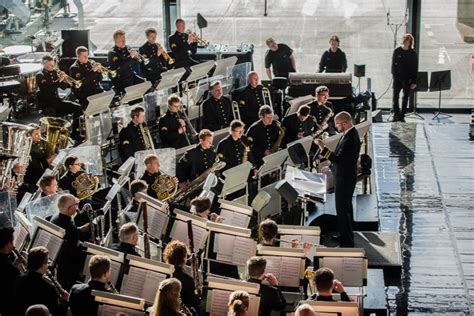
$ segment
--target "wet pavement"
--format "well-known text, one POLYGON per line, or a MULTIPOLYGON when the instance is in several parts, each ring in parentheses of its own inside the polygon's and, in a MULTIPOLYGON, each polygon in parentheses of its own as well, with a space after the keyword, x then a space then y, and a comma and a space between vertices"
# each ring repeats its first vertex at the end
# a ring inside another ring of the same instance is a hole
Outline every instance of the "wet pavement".
POLYGON ((387 287, 387 297, 392 315, 419 315, 428 314, 471 315, 474 298, 474 163, 474 143, 468 140, 469 125, 457 123, 426 123, 381 123, 373 125, 376 176, 380 218, 380 229, 384 231, 399 232, 402 251, 402 264, 401 287, 387 287))

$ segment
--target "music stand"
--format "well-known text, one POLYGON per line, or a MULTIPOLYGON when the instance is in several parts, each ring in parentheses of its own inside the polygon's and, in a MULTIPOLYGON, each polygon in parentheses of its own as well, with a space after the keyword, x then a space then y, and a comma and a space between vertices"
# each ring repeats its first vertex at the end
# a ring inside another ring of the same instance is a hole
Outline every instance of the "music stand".
POLYGON ((228 72, 228 68, 232 69, 237 62, 238 58, 236 56, 232 56, 230 57, 219 60, 218 59, 215 63, 216 67, 212 75, 214 77, 219 76, 221 75, 225 77, 226 76, 228 72))
POLYGON ((278 170, 279 174, 279 179, 281 179, 282 173, 282 166, 285 161, 289 156, 287 148, 282 150, 278 151, 267 156, 263 157, 263 164, 258 170, 258 191, 261 187, 261 180, 264 176, 272 173, 278 170))
POLYGON ((434 117, 431 119, 433 120, 440 117, 442 114, 445 118, 452 117, 451 115, 441 112, 441 94, 443 90, 451 90, 451 73, 450 69, 445 71, 439 71, 431 73, 430 86, 429 88, 431 92, 439 91, 438 111, 434 113, 434 117))
POLYGON ((223 172, 225 179, 224 185, 221 191, 220 198, 223 199, 227 196, 242 189, 245 189, 245 194, 244 201, 248 203, 248 182, 247 180, 249 175, 252 168, 252 164, 248 161, 229 169, 223 172))
POLYGON ((405 117, 415 116, 419 119, 424 120, 424 119, 417 111, 417 93, 415 92, 427 92, 428 90, 428 72, 418 72, 417 77, 416 86, 415 90, 413 94, 413 103, 412 101, 413 107, 412 112, 405 115, 405 117))
POLYGON ((175 87, 183 76, 186 71, 184 68, 177 68, 179 69, 175 69, 167 71, 161 74, 161 79, 157 87, 156 88, 157 92, 159 90, 164 90, 169 89, 175 87))
POLYGON ((126 103, 129 103, 138 99, 143 99, 145 93, 151 88, 152 84, 151 82, 147 81, 145 81, 145 82, 127 87, 125 89, 125 94, 120 103, 122 105, 126 103))
POLYGON ((302 96, 289 101, 290 106, 285 115, 286 116, 290 115, 294 113, 298 110, 300 106, 305 105, 307 105, 315 101, 316 100, 314 96, 310 95, 305 95, 307 96, 302 96))

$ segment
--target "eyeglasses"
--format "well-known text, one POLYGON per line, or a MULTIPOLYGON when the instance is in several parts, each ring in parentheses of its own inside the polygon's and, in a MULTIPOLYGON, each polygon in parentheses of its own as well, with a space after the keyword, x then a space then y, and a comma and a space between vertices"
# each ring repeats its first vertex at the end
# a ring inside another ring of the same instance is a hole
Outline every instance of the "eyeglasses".
POLYGON ((82 164, 80 163, 75 163, 72 165, 80 166, 82 164))

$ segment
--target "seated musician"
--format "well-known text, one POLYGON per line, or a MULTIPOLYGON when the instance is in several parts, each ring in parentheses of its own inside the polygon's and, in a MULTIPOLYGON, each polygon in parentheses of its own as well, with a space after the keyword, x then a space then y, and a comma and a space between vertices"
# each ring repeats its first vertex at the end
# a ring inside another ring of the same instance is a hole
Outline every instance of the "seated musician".
POLYGON ((89 229, 89 223, 77 228, 74 223, 73 218, 77 213, 79 201, 76 197, 70 194, 64 194, 59 197, 57 204, 59 212, 51 218, 51 222, 65 230, 64 242, 63 247, 59 254, 57 262, 57 279, 64 289, 69 290, 76 281, 80 279, 80 275, 85 257, 80 248, 80 241, 87 239, 80 236, 87 233, 89 229))
POLYGON ((37 304, 30 306, 26 311, 25 316, 49 316, 51 315, 48 308, 45 305, 41 304, 37 304))
POLYGON ((315 89, 315 95, 317 100, 309 105, 311 109, 310 115, 315 118, 318 125, 325 131, 329 133, 329 135, 333 135, 336 133, 334 125, 334 118, 333 120, 334 111, 332 103, 328 101, 329 97, 329 89, 325 86, 320 86, 315 89))
POLYGON ((341 297, 341 301, 349 302, 351 301, 349 297, 345 291, 342 283, 334 278, 334 273, 331 269, 327 268, 320 268, 315 272, 313 280, 318 292, 317 294, 313 294, 310 298, 310 300, 321 301, 334 301, 333 296, 332 297, 333 292, 339 293, 341 297))
POLYGON ((310 305, 305 303, 305 304, 300 305, 295 311, 295 316, 317 316, 316 312, 313 309, 310 305))
POLYGON ((130 254, 136 256, 140 256, 135 247, 137 246, 139 239, 139 233, 138 228, 135 223, 130 222, 125 224, 120 227, 119 232, 119 237, 120 243, 112 245, 112 249, 119 251, 126 254, 130 254))
POLYGON ((41 196, 43 197, 53 195, 57 193, 58 189, 58 183, 55 176, 51 175, 47 175, 42 177, 39 183, 39 184, 41 191, 41 196))
POLYGON ((284 148, 287 144, 312 134, 317 127, 315 120, 310 115, 310 107, 305 105, 299 107, 297 112, 285 117, 282 122, 282 126, 285 130, 285 135, 282 142, 284 148))
POLYGON ((145 121, 145 111, 143 107, 139 106, 135 106, 131 111, 130 115, 132 119, 130 123, 125 127, 120 130, 119 137, 119 149, 120 155, 122 162, 125 162, 129 157, 133 157, 137 151, 148 150, 154 148, 153 140, 151 137, 149 130, 145 121))
POLYGON ((102 81, 101 64, 99 63, 94 63, 89 60, 89 52, 87 48, 83 46, 80 46, 75 49, 77 59, 71 66, 69 70, 70 75, 73 79, 81 81, 81 86, 77 88, 73 87, 74 93, 85 111, 87 107, 88 103, 87 97, 103 92, 100 82, 102 81))
POLYGON ((229 310, 227 315, 230 316, 247 316, 248 308, 249 310, 250 301, 250 297, 248 293, 245 291, 239 290, 231 293, 229 297, 228 303, 227 305, 229 310))
POLYGON ((263 157, 277 151, 280 146, 279 141, 280 143, 284 134, 279 122, 273 120, 273 111, 271 107, 267 105, 265 105, 260 108, 259 113, 260 120, 251 125, 247 133, 247 135, 253 157, 257 166, 260 167, 263 163, 263 157))
POLYGON ((191 202, 191 213, 195 214, 209 221, 218 223, 222 223, 224 219, 222 217, 217 214, 213 212, 211 212, 211 206, 212 204, 211 200, 207 197, 195 197, 191 202))
POLYGON ((16 315, 24 315, 29 306, 40 304, 46 305, 52 315, 66 315, 66 310, 65 306, 62 302, 62 300, 67 301, 69 294, 63 290, 59 293, 54 285, 43 277, 48 271, 48 251, 45 247, 41 246, 30 249, 27 260, 27 273, 18 277, 16 281, 13 295, 14 295, 17 310, 16 315))
POLYGON ((238 100, 239 108, 242 121, 244 122, 246 126, 250 126, 259 119, 259 108, 265 104, 263 93, 263 87, 260 83, 259 75, 254 71, 250 71, 247 76, 248 80, 248 85, 244 89, 240 91, 236 91, 236 96, 234 99, 238 100))
POLYGON ((108 291, 106 285, 110 280, 110 267, 111 263, 109 257, 102 255, 95 255, 90 258, 89 265, 90 279, 87 284, 77 284, 73 286, 70 292, 69 303, 70 309, 73 315, 74 316, 84 316, 97 315, 98 311, 99 303, 95 301, 94 296, 91 295, 92 290, 106 292, 108 291))
POLYGON ((274 311, 281 311, 285 309, 286 305, 286 301, 279 286, 277 278, 271 273, 265 273, 267 261, 264 257, 259 257, 255 256, 247 260, 247 272, 249 277, 248 282, 252 283, 256 283, 260 285, 259 293, 260 297, 259 315, 270 315, 274 311))
POLYGON ((14 229, 10 227, 0 227, 0 279, 2 280, 2 284, 0 287, 0 296, 2 299, 2 304, 0 304, 0 315, 11 316, 15 315, 14 309, 16 308, 13 300, 13 292, 15 280, 20 274, 18 266, 20 263, 19 258, 14 261, 11 256, 14 249, 14 229))
POLYGON ((122 30, 116 30, 113 34, 113 38, 115 45, 108 53, 108 61, 111 70, 117 70, 117 75, 111 79, 114 89, 118 94, 122 94, 125 92, 125 88, 137 84, 144 82, 144 79, 138 76, 133 70, 132 66, 134 59, 138 58, 138 53, 137 51, 126 46, 125 32, 122 30))
POLYGON ((232 168, 246 161, 250 161, 253 165, 253 158, 248 141, 246 136, 243 135, 244 129, 244 123, 239 120, 233 120, 230 125, 229 131, 229 135, 225 138, 220 141, 217 147, 218 156, 220 160, 225 162, 226 164, 222 171, 232 168))
POLYGON ((121 226, 126 223, 131 222, 136 222, 138 214, 138 210, 141 198, 137 194, 141 192, 146 193, 148 188, 148 186, 146 182, 142 180, 136 179, 131 182, 130 187, 130 194, 132 199, 128 205, 122 211, 118 216, 118 220, 119 226, 121 226))
POLYGON ((275 244, 275 240, 277 236, 278 232, 278 226, 276 222, 271 219, 266 219, 260 223, 258 228, 258 232, 259 246, 274 246, 275 244))
MULTIPOLYGON (((157 180, 162 174, 159 169, 160 167, 159 160, 158 156, 154 154, 151 154, 146 156, 144 161, 146 168, 145 172, 141 178, 141 180, 145 181, 148 187, 147 192, 148 195, 154 198, 158 198, 157 193, 158 185, 157 180)), ((175 178, 175 183, 177 183, 179 179, 175 178)))
POLYGON ((183 119, 180 118, 179 112, 181 109, 181 100, 179 96, 175 94, 173 94, 168 97, 167 102, 168 109, 166 113, 160 117, 158 124, 159 128, 159 133, 163 148, 167 147, 171 147, 177 149, 189 145, 186 138, 186 125, 183 119))
POLYGON ((175 23, 176 27, 176 31, 173 35, 169 36, 169 44, 175 60, 174 67, 175 69, 183 67, 188 68, 198 63, 189 56, 191 55, 195 55, 197 51, 197 46, 196 38, 185 33, 186 25, 184 19, 177 19, 175 23))
POLYGON ((212 131, 216 131, 228 127, 231 122, 233 118, 232 107, 231 100, 227 97, 223 96, 222 86, 220 81, 216 81, 211 83, 211 93, 208 98, 203 104, 203 127, 212 131))
POLYGON ((28 192, 34 192, 37 187, 36 185, 45 171, 50 165, 54 157, 55 157, 51 151, 47 141, 41 138, 41 133, 40 126, 35 124, 28 125, 34 128, 31 134, 32 143, 30 153, 31 158, 26 169, 24 180, 24 186, 28 192))
POLYGON ((152 28, 147 28, 145 31, 146 41, 139 49, 139 53, 150 61, 146 65, 143 63, 140 64, 142 72, 145 78, 149 81, 155 86, 158 84, 161 78, 161 73, 166 72, 167 70, 167 62, 163 56, 164 48, 156 43, 157 33, 156 29, 152 28))
POLYGON ((347 71, 347 61, 345 53, 339 48, 340 42, 338 36, 334 35, 329 39, 330 48, 324 52, 321 58, 319 65, 319 72, 334 73, 339 73, 347 71))
MULTIPOLYGON (((58 183, 59 187, 64 191, 67 190, 71 194, 76 197, 80 198, 77 191, 78 185, 76 179, 85 172, 81 168, 81 163, 78 157, 74 156, 67 156, 64 161, 64 166, 67 171, 60 179, 58 183)), ((95 175, 94 177, 94 181, 99 181, 95 175)))
POLYGON ((200 298, 196 294, 195 283, 193 277, 186 273, 185 268, 186 263, 189 251, 188 247, 182 241, 174 240, 167 244, 163 252, 163 256, 164 262, 174 265, 175 270, 172 276, 180 281, 182 285, 180 296, 184 305, 191 309, 193 309, 196 315, 199 313, 200 298))
POLYGON ((181 303, 180 294, 182 287, 181 283, 178 279, 174 278, 170 278, 162 281, 159 285, 152 308, 151 316, 161 316, 165 315, 176 316, 192 316, 191 312, 184 307, 181 303))
POLYGON ((199 134, 199 144, 186 152, 180 159, 177 166, 177 175, 181 188, 186 188, 186 183, 195 179, 205 171, 213 166, 217 159, 217 155, 213 147, 213 133, 206 129, 202 129, 199 134))

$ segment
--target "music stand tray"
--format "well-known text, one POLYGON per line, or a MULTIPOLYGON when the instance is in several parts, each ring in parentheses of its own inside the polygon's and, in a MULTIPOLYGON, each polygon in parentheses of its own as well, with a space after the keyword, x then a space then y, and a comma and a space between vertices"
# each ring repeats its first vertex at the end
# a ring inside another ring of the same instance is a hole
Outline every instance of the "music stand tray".
POLYGON ((195 65, 191 67, 191 71, 192 71, 188 78, 186 80, 188 83, 206 77, 211 69, 213 68, 215 64, 215 60, 211 60, 206 62, 195 65))
POLYGON ((108 91, 86 97, 89 103, 86 110, 85 109, 84 113, 86 116, 91 116, 99 114, 108 111, 113 98, 114 98, 115 94, 113 90, 109 90, 111 91, 108 91))
POLYGON ((237 62, 238 58, 236 56, 232 56, 230 57, 219 60, 218 59, 215 63, 216 67, 212 75, 213 77, 223 75, 221 76, 226 76, 226 73, 228 73, 228 68, 234 67, 234 66, 237 62))
POLYGON ((441 92, 444 90, 451 90, 451 70, 446 70, 444 71, 431 72, 430 85, 430 92, 440 91, 439 92, 438 112, 434 112, 433 120, 437 118, 442 119, 440 116, 445 116, 444 118, 452 117, 452 116, 441 111, 441 92))
POLYGON ((144 94, 151 88, 152 84, 151 82, 147 81, 145 81, 145 82, 127 87, 125 89, 125 95, 121 101, 120 104, 122 105, 138 99, 143 99, 144 94))
POLYGON ((164 90, 172 88, 177 85, 180 79, 182 78, 186 71, 184 68, 177 68, 179 69, 175 69, 167 71, 161 74, 161 78, 160 82, 156 88, 156 90, 164 90))
POLYGON ((413 116, 414 116, 418 118, 419 119, 424 120, 424 119, 417 111, 417 92, 427 92, 428 90, 428 72, 418 72, 417 77, 417 81, 415 90, 413 106, 413 111, 404 116, 408 117, 413 116))

